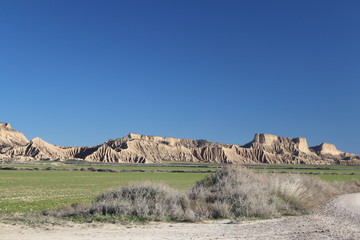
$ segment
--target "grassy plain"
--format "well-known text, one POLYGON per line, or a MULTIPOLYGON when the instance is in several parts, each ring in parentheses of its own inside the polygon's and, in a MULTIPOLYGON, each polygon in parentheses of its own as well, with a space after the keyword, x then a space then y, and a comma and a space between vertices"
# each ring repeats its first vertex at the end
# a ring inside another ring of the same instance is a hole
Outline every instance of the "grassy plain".
POLYGON ((331 182, 337 181, 340 182, 345 182, 353 180, 357 180, 360 181, 360 175, 342 175, 338 174, 340 175, 317 175, 320 179, 331 182))
MULTIPOLYGON (((177 189, 183 190, 191 188, 198 181, 202 179, 210 173, 198 173, 189 171, 214 171, 220 168, 220 164, 166 162, 163 164, 140 164, 136 165, 128 164, 88 164, 70 163, 54 165, 45 162, 37 165, 29 164, 24 164, 0 165, 0 167, 33 168, 37 168, 40 170, 0 170, 0 213, 6 213, 23 212, 27 213, 36 212, 47 209, 57 208, 78 202, 89 203, 93 201, 95 197, 104 191, 122 186, 133 181, 148 181, 161 182, 177 189), (64 171, 70 169, 91 168, 122 170, 169 171, 167 172, 103 172, 81 171, 64 171), (50 167, 54 170, 44 170, 50 167), (185 171, 181 173, 170 171, 185 171)), ((292 173, 315 174, 314 177, 318 177, 327 181, 349 181, 353 179, 360 180, 360 170, 360 166, 344 166, 336 165, 332 166, 298 165, 269 165, 262 164, 252 166, 257 172, 266 171, 292 173)))
POLYGON ((260 169, 253 169, 257 171, 278 172, 297 173, 305 173, 324 174, 351 174, 360 173, 360 168, 359 170, 341 169, 300 169, 302 168, 296 169, 278 168, 274 169, 268 168, 261 169, 263 168, 258 168, 260 169))
POLYGON ((70 169, 92 168, 103 169, 126 170, 150 170, 148 171, 154 170, 154 171, 158 170, 171 171, 202 171, 215 170, 219 167, 204 166, 198 165, 200 166, 196 166, 188 165, 190 166, 177 165, 179 166, 174 165, 174 166, 170 165, 170 166, 166 165, 162 166, 156 165, 141 165, 137 166, 133 165, 67 165, 69 164, 56 166, 52 165, 51 166, 47 165, 41 165, 21 164, 8 164, 4 165, 0 165, 0 166, 4 167, 25 168, 34 168, 45 169, 50 167, 55 170, 70 169))
POLYGON ((162 182, 167 184, 172 187, 179 189, 187 189, 194 185, 196 181, 204 178, 206 174, 202 173, 183 173, 129 172, 122 173, 94 172, 56 171, 37 171, 5 170, 0 172, 0 212, 6 213, 21 212, 36 212, 47 209, 56 208, 78 202, 90 203, 93 199, 103 191, 121 186, 133 181, 147 181, 162 182))

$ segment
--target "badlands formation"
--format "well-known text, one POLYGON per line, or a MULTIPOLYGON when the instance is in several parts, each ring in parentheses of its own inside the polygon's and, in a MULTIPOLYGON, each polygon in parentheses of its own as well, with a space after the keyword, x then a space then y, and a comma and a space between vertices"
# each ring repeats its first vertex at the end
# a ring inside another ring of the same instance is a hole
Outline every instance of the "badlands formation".
POLYGON ((340 151, 332 144, 327 143, 323 143, 319 146, 309 147, 305 138, 288 138, 267 134, 256 134, 252 141, 242 146, 238 145, 216 143, 212 143, 205 140, 195 140, 141 135, 132 133, 122 138, 111 140, 96 146, 86 147, 65 147, 53 145, 46 142, 39 138, 28 140, 22 133, 12 129, 10 123, 0 123, 0 160, 7 161, 52 160, 62 160, 75 159, 96 162, 154 163, 158 163, 165 160, 172 161, 204 162, 221 163, 244 163, 248 164, 257 163, 278 163, 301 164, 360 164, 360 156, 340 151))

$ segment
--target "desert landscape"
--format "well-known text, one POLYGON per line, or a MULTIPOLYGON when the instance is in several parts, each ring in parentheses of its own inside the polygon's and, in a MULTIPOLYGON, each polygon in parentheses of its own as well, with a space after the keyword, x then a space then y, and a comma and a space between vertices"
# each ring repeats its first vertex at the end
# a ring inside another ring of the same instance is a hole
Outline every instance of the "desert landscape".
POLYGON ((2 181, 9 182, 8 188, 3 187, 0 209, 1 214, 0 232, 3 239, 48 239, 49 235, 54 239, 257 239, 356 239, 360 237, 360 194, 351 192, 360 192, 360 167, 351 164, 359 162, 359 156, 339 151, 333 144, 324 144, 308 148, 306 139, 300 138, 291 139, 267 134, 256 134, 254 140, 242 146, 216 143, 200 140, 181 139, 130 134, 123 138, 108 141, 95 147, 64 147, 52 145, 37 138, 30 141, 21 133, 11 128, 10 123, 1 123, 0 128, 2 181), (117 183, 122 187, 105 192, 120 178, 126 176, 128 180, 117 183), (91 184, 90 178, 95 180, 92 189, 76 190, 84 186, 84 179, 88 179, 85 183, 91 184), (98 182, 99 177, 106 177, 104 183, 98 182), (81 183, 74 178, 80 177, 81 183), (149 179, 154 182, 142 182, 149 179), (25 186, 30 191, 23 191, 25 186))
POLYGON ((60 1, 28 0, 0 1, 0 225, 0 240, 61 240, 122 239, 145 240, 172 239, 177 240, 280 239, 351 240, 360 239, 360 113, 359 109, 360 75, 360 1, 216 0, 64 0, 60 1))
POLYGON ((0 127, 1 165, 1 180, 8 183, 8 187, 3 187, 0 196, 0 232, 3 239, 47 239, 50 234, 54 239, 260 239, 356 239, 360 237, 359 225, 360 221, 360 186, 360 166, 353 165, 359 161, 359 156, 339 151, 334 145, 325 143, 309 148, 305 138, 287 138, 266 134, 256 134, 254 140, 242 146, 209 142, 205 140, 198 140, 157 137, 133 134, 92 147, 63 147, 50 144, 38 138, 29 141, 22 133, 11 128, 10 123, 1 123, 0 127))

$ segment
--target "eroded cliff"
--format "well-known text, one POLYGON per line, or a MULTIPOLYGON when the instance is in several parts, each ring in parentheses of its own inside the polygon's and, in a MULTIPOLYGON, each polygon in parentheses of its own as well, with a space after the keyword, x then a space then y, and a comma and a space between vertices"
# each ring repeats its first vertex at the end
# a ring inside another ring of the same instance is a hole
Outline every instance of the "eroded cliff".
POLYGON ((252 141, 242 146, 238 145, 215 143, 204 140, 183 139, 166 137, 150 136, 131 133, 129 135, 119 139, 111 140, 99 145, 90 147, 63 147, 50 144, 39 138, 35 138, 30 141, 21 133, 12 129, 9 124, 0 124, 0 158, 33 160, 46 159, 55 160, 78 159, 94 162, 121 162, 144 163, 155 163, 163 161, 213 162, 220 163, 285 163, 308 164, 360 164, 360 156, 343 152, 337 149, 333 144, 325 143, 318 146, 309 147, 305 138, 292 138, 280 137, 269 134, 256 134, 252 141))

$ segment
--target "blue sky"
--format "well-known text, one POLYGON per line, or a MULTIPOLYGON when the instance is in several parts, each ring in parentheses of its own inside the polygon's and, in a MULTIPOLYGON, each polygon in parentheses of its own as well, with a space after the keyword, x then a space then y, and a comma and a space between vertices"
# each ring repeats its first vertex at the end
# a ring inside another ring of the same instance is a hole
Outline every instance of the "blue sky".
POLYGON ((360 0, 339 1, 323 0, 309 1, 258 1, 164 0, 95 1, 1 0, 0 5, 0 80, 1 122, 11 122, 14 128, 23 132, 29 139, 38 136, 51 143, 64 146, 80 145, 93 145, 134 132, 142 134, 200 139, 235 144, 244 144, 250 141, 255 133, 268 133, 288 137, 306 137, 311 146, 326 142, 334 143, 341 150, 360 154, 360 97, 360 0))

